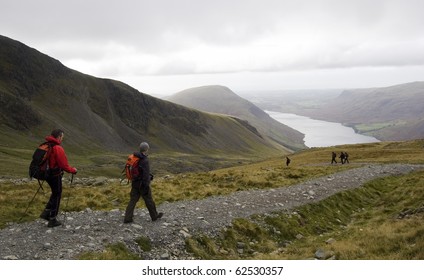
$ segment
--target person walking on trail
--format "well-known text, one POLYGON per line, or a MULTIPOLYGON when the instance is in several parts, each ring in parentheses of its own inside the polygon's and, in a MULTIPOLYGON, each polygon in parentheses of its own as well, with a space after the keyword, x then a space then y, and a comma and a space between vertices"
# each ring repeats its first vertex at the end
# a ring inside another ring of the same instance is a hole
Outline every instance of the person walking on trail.
POLYGON ((336 159, 337 155, 335 152, 332 152, 332 159, 331 164, 335 163, 336 165, 337 163, 336 159))
POLYGON ((289 165, 291 162, 290 158, 286 156, 286 166, 290 166, 289 165))
POLYGON ((343 152, 342 151, 339 157, 341 159, 341 163, 344 164, 345 162, 345 153, 343 152))
POLYGON ((349 156, 347 152, 344 152, 345 159, 344 157, 345 161, 345 163, 349 163, 349 158, 348 160, 349 156))
POLYGON ((133 221, 134 209, 141 196, 143 199, 150 215, 152 221, 155 221, 159 219, 163 216, 162 212, 157 212, 156 206, 154 201, 152 195, 150 184, 151 180, 153 180, 153 177, 150 173, 150 169, 148 157, 147 153, 149 149, 148 143, 142 142, 139 147, 139 152, 134 153, 134 157, 135 156, 139 158, 139 162, 138 167, 140 176, 137 178, 133 178, 131 185, 130 199, 126 209, 125 214, 124 223, 132 223, 133 221))
POLYGON ((51 135, 47 136, 45 140, 52 145, 51 152, 49 158, 48 157, 49 171, 46 180, 49 185, 51 189, 51 195, 43 211, 39 217, 48 221, 48 227, 53 227, 60 226, 62 223, 56 219, 59 212, 60 205, 62 192, 62 179, 64 171, 68 173, 76 174, 78 170, 74 167, 71 167, 68 162, 65 152, 61 144, 64 138, 64 131, 60 129, 56 129, 51 132, 51 135))

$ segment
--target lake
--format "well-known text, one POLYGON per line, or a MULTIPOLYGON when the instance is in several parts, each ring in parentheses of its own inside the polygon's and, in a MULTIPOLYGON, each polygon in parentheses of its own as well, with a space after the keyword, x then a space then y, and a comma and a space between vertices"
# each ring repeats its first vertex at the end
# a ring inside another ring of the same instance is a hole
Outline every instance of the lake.
POLYGON ((379 142, 379 140, 373 137, 359 134, 355 132, 353 128, 344 126, 342 124, 312 119, 308 117, 296 115, 297 114, 275 112, 271 111, 266 111, 266 113, 276 120, 288 126, 305 134, 304 140, 307 147, 326 147, 338 145, 349 144, 368 143, 379 142))

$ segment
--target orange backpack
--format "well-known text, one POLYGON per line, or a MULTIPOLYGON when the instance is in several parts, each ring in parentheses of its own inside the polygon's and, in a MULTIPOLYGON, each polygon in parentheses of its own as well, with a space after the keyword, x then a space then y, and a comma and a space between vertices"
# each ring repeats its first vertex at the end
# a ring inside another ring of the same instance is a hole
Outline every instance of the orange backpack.
POLYGON ((123 174, 121 175, 125 176, 128 181, 128 182, 133 180, 139 178, 140 174, 139 167, 139 160, 141 159, 133 154, 130 154, 127 159, 124 169, 122 172, 123 174))

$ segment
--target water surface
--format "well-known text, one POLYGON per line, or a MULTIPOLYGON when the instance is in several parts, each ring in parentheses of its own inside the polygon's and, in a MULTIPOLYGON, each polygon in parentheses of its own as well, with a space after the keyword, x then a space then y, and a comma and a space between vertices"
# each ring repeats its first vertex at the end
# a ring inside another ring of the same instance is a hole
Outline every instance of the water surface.
POLYGON ((349 144, 368 143, 379 142, 379 140, 373 137, 359 134, 355 132, 353 128, 344 126, 339 123, 330 122, 312 119, 308 117, 298 115, 289 113, 284 113, 269 111, 265 111, 274 119, 288 126, 305 134, 304 142, 307 147, 326 147, 338 145, 349 144))

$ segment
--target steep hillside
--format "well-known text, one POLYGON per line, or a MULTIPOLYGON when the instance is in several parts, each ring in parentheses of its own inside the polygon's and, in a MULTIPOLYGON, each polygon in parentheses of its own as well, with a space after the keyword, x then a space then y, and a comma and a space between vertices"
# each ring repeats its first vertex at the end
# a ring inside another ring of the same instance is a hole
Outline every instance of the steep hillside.
POLYGON ((167 100, 189 107, 208 112, 211 112, 235 116, 246 121, 255 127, 263 135, 283 146, 295 150, 300 148, 304 148, 303 141, 303 134, 295 130, 276 121, 254 104, 242 98, 226 87, 220 86, 203 86, 182 91, 167 98, 167 100))
POLYGON ((140 92, 118 81, 97 78, 80 73, 66 67, 56 60, 7 37, 0 36, 0 156, 2 160, 7 157, 20 157, 27 156, 37 143, 55 127, 62 127, 67 134, 66 145, 72 152, 81 155, 132 151, 141 140, 149 141, 154 152, 167 158, 170 154, 229 155, 247 155, 254 157, 263 154, 269 155, 282 150, 262 137, 243 121, 231 117, 205 113, 155 98, 140 92))
POLYGON ((306 110, 299 113, 309 116, 322 119, 344 123, 354 127, 359 131, 376 137, 381 140, 407 140, 424 138, 424 82, 414 82, 412 83, 404 84, 383 88, 348 90, 345 91, 339 96, 318 109, 306 110))

